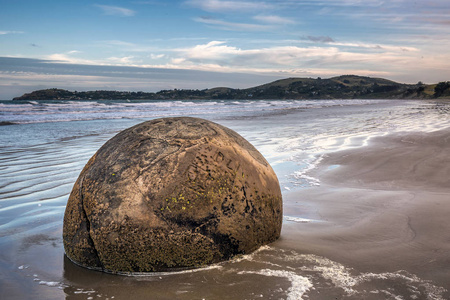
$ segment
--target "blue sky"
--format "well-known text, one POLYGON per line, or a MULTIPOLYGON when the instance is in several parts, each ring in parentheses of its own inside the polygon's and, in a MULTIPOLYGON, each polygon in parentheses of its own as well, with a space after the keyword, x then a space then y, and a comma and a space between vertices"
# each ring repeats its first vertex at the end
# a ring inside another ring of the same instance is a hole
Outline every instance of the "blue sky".
POLYGON ((217 86, 244 88, 286 77, 329 77, 346 74, 381 77, 407 83, 422 81, 428 83, 450 80, 450 2, 446 0, 414 1, 410 0, 252 0, 236 1, 232 0, 126 1, 100 1, 0 0, 0 98, 7 99, 35 89, 56 87, 77 90, 108 89, 154 91, 171 88, 209 88, 217 86))

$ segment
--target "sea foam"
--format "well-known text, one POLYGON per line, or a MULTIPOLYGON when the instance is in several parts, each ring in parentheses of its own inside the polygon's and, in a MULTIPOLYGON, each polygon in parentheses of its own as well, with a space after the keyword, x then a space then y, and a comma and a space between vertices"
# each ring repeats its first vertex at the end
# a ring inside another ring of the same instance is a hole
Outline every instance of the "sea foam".
POLYGON ((290 288, 287 291, 287 300, 298 300, 303 299, 302 296, 313 286, 309 279, 303 276, 301 276, 291 271, 281 270, 263 269, 258 271, 242 271, 237 274, 254 274, 271 277, 275 277, 286 278, 291 284, 290 288))

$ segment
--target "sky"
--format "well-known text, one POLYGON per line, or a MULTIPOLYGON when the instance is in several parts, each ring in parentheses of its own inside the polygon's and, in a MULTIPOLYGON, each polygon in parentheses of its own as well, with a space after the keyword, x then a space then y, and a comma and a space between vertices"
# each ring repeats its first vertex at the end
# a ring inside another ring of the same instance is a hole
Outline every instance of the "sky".
POLYGON ((183 0, 165 1, 39 0, 0 0, 0 99, 9 99, 37 89, 58 88, 73 90, 114 90, 154 92, 164 89, 201 89, 222 86, 237 88, 246 88, 283 78, 296 77, 328 78, 348 74, 385 78, 404 83, 434 83, 450 80, 450 1, 446 0, 245 0, 183 0))

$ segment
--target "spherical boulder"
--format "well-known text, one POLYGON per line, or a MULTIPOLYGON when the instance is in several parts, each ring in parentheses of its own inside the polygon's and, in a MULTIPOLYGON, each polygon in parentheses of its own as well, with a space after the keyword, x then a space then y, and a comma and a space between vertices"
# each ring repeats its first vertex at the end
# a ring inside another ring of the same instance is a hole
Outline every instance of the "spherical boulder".
POLYGON ((266 244, 273 242, 279 237, 282 223, 282 199, 277 177, 267 161, 249 142, 232 130, 212 122, 196 118, 180 117, 156 119, 142 123, 121 132, 104 144, 88 162, 79 176, 69 197, 64 217, 63 239, 66 255, 74 262, 82 266, 115 273, 167 271, 198 267, 226 260, 238 254, 247 254, 266 244))

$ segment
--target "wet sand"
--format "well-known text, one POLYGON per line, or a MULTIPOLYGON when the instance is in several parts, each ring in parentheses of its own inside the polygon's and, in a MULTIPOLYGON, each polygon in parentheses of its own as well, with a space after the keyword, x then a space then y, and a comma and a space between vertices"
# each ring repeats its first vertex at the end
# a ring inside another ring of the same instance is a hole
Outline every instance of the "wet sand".
POLYGON ((12 125, 0 138, 3 142, 0 155, 0 299, 178 299, 450 299, 450 290, 448 214, 450 208, 449 157, 450 130, 435 131, 439 128, 450 128, 449 108, 421 102, 396 102, 306 109, 275 110, 256 117, 221 115, 218 122, 242 134, 264 154, 276 171, 283 191, 284 215, 282 235, 278 241, 252 254, 205 269, 171 274, 155 274, 135 277, 111 275, 78 267, 65 258, 62 242, 62 220, 68 195, 81 169, 98 148, 117 131, 138 123, 139 119, 101 120, 21 125, 12 125))
MULTIPOLYGON (((359 272, 395 272, 404 270, 449 290, 450 282, 450 128, 440 131, 429 133, 398 133, 372 139, 367 147, 330 153, 310 175, 320 178, 321 186, 286 194, 285 201, 285 212, 302 211, 306 217, 312 220, 300 228, 286 221, 278 247, 297 247, 300 242, 302 252, 321 255, 355 269, 359 272)), ((446 291, 446 298, 450 296, 446 291)))

